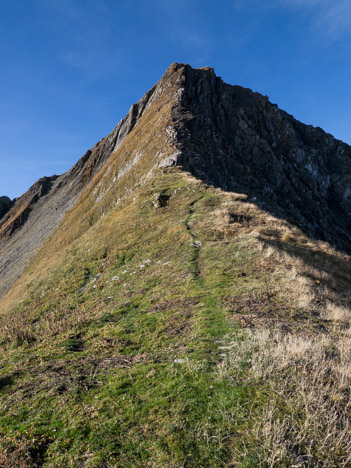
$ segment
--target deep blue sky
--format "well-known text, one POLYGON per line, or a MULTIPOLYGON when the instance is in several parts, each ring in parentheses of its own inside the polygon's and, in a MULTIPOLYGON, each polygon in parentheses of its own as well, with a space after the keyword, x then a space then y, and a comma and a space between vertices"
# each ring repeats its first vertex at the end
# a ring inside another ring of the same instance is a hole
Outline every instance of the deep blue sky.
POLYGON ((320 127, 351 144, 351 0, 192 0, 0 0, 0 195, 18 196, 40 177, 65 172, 90 147, 109 132, 139 98, 157 81, 172 62, 186 62, 195 67, 210 66, 228 83, 241 85, 268 95, 271 100, 303 122, 320 127))

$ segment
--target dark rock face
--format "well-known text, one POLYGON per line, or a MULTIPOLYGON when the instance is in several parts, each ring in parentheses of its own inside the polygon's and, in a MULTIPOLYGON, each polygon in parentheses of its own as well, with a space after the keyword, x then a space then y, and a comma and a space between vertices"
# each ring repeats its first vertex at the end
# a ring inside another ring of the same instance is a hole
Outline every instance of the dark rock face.
POLYGON ((268 210, 295 223, 313 237, 328 241, 341 250, 351 253, 351 147, 327 134, 322 129, 302 124, 270 102, 268 98, 241 87, 228 85, 215 75, 213 69, 195 69, 183 64, 183 71, 179 85, 182 89, 182 95, 173 112, 178 145, 182 153, 177 162, 196 175, 224 189, 245 192, 268 210))
MULTIPOLYGON (((268 98, 241 87, 225 84, 211 68, 195 69, 183 64, 172 64, 161 79, 137 104, 133 104, 129 112, 108 136, 100 141, 91 149, 64 175, 41 178, 21 197, 12 202, 6 197, 0 198, 0 297, 5 294, 41 246, 60 225, 66 212, 74 206, 80 195, 87 192, 90 182, 100 171, 109 170, 108 160, 121 146, 128 134, 129 146, 133 146, 132 136, 138 134, 138 124, 146 110, 152 114, 161 111, 167 116, 155 131, 155 138, 161 139, 160 152, 141 151, 130 160, 121 153, 118 172, 113 182, 126 174, 138 163, 142 168, 135 177, 135 183, 148 176, 156 167, 181 166, 198 177, 224 189, 247 193, 253 201, 275 215, 293 222, 313 237, 328 241, 340 250, 351 253, 351 147, 335 139, 321 129, 302 124, 270 102, 268 98)), ((161 197, 154 203, 161 208, 167 201, 161 197)))
POLYGON ((11 208, 12 202, 9 197, 5 196, 1 196, 3 197, 0 197, 0 221, 3 217, 9 210, 11 208))

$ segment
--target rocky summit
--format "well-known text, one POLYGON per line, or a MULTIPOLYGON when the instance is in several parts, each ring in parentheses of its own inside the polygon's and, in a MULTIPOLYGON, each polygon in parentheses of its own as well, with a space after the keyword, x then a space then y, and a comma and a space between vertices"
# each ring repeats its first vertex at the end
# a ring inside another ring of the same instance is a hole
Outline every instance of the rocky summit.
POLYGON ((351 208, 351 148, 320 129, 302 124, 270 102, 267 97, 238 86, 227 85, 210 69, 195 70, 188 66, 181 66, 180 84, 181 96, 174 111, 175 138, 181 153, 177 161, 196 176, 226 190, 240 191, 255 199, 258 204, 272 213, 295 223, 313 237, 330 242, 342 250, 351 252, 350 234, 351 208))
POLYGON ((350 466, 351 345, 351 236, 351 147, 318 128, 302 124, 270 102, 268 98, 243 87, 225 84, 210 67, 195 69, 185 64, 173 64, 107 137, 96 144, 65 174, 41 178, 20 198, 0 197, 0 466, 9 467, 223 467, 350 466))

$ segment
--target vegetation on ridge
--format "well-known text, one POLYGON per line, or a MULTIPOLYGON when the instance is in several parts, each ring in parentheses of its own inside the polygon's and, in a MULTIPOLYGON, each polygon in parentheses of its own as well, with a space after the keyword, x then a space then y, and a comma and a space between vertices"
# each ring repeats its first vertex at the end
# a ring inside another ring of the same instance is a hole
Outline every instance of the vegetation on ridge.
POLYGON ((22 301, 15 305, 14 297, 3 301, 0 327, 1 355, 0 399, 1 466, 31 467, 208 466, 348 466, 350 449, 349 422, 349 324, 348 283, 349 259, 323 244, 311 242, 295 228, 261 210, 242 195, 215 189, 176 169, 157 172, 133 193, 108 210, 77 238, 55 253, 55 238, 38 255, 14 291, 22 301), (323 333, 324 340, 315 339, 323 333))

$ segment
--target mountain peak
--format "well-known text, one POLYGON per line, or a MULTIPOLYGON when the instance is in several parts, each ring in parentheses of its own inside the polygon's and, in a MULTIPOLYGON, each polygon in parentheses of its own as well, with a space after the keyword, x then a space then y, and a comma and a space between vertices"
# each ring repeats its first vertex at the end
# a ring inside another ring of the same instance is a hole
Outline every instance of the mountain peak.
POLYGON ((9 199, 0 199, 7 212, 0 218, 0 337, 2 355, 0 377, 0 466, 91 466, 277 466, 349 466, 350 462, 350 316, 351 305, 350 256, 336 250, 351 252, 351 148, 318 128, 301 124, 257 92, 224 83, 210 68, 195 69, 186 64, 172 64, 160 80, 131 109, 110 134, 85 153, 66 174, 42 178, 9 207, 9 199))
POLYGON ((351 241, 349 235, 351 216, 351 148, 318 128, 303 124, 270 102, 268 98, 243 87, 228 85, 215 75, 213 69, 195 69, 183 65, 180 97, 173 109, 172 114, 179 154, 176 162, 197 177, 223 189, 243 192, 276 215, 291 220, 313 237, 327 241, 342 250, 351 252, 351 241))
MULTIPOLYGON (((5 291, 21 273, 24 265, 56 230, 69 211, 81 200, 94 200, 102 213, 108 209, 107 200, 119 199, 132 192, 135 186, 143 182, 158 168, 177 166, 189 172, 194 176, 221 189, 243 193, 272 214, 294 223, 312 237, 329 242, 342 251, 351 252, 350 228, 351 224, 351 148, 318 128, 302 124, 270 102, 267 97, 243 87, 224 83, 210 67, 194 68, 184 63, 172 63, 158 82, 130 110, 109 135, 100 141, 63 175, 38 181, 28 192, 9 206, 8 202, 2 202, 2 215, 0 219, 0 272, 2 276, 1 290, 5 291)), ((97 217, 87 214, 91 209, 86 203, 87 219, 97 217)))

